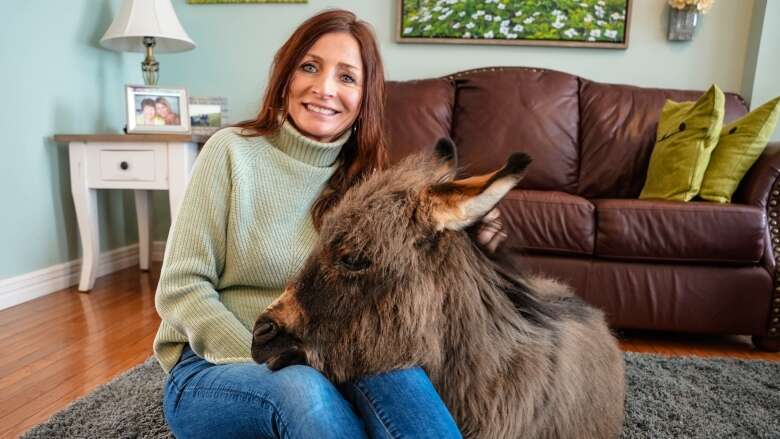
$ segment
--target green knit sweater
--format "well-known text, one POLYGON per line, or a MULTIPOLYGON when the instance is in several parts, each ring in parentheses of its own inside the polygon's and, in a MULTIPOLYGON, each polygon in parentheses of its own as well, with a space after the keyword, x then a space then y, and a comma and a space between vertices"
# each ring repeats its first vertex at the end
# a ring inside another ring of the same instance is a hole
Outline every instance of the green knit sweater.
POLYGON ((222 129, 210 138, 197 158, 189 185, 167 241, 155 302, 162 320, 154 342, 155 356, 165 371, 169 372, 179 359, 184 343, 189 343, 195 353, 211 363, 251 362, 251 330, 257 317, 282 291, 287 281, 296 274, 315 245, 317 234, 313 226, 310 209, 337 167, 336 159, 350 132, 332 143, 319 143, 304 136, 286 122, 277 134, 264 137, 241 137, 237 128, 222 129))

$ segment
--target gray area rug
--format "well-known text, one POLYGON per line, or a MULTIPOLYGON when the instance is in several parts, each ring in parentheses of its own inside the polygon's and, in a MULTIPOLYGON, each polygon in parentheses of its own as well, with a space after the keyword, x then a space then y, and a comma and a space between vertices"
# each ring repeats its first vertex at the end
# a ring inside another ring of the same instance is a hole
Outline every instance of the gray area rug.
MULTIPOLYGON (((625 353, 628 384, 624 438, 780 438, 780 362, 749 361, 730 359, 671 358, 652 355, 625 353)), ((46 422, 35 427, 24 434, 22 438, 172 438, 165 424, 161 408, 162 388, 165 375, 151 357, 144 364, 134 368, 57 413, 46 422)))

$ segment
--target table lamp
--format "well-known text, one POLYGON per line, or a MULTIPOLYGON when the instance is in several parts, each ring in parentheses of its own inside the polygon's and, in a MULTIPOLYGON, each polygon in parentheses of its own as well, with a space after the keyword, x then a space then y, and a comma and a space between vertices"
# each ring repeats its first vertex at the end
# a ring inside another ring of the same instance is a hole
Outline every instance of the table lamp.
POLYGON ((159 63, 153 58, 153 51, 162 52, 179 52, 194 49, 195 45, 183 29, 176 15, 170 0, 123 0, 120 10, 111 25, 101 39, 100 44, 104 47, 115 51, 138 52, 146 52, 146 57, 141 64, 145 85, 157 85, 159 63))

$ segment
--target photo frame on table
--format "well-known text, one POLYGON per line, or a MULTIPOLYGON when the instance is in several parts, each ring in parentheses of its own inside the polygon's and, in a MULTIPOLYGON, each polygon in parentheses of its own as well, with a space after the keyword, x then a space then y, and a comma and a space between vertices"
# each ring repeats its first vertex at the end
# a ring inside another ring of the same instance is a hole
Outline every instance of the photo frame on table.
POLYGON ((141 85, 125 85, 127 134, 144 133, 187 134, 191 132, 189 112, 189 102, 186 88, 164 87, 141 85))
POLYGON ((189 105, 191 132, 195 135, 209 136, 221 128, 227 125, 228 113, 228 105, 226 97, 189 97, 189 105))
POLYGON ((532 2, 513 0, 397 0, 396 42, 404 43, 493 44, 607 48, 624 49, 628 47, 629 26, 632 0, 580 0, 572 2, 562 2, 554 0, 540 0, 532 2))

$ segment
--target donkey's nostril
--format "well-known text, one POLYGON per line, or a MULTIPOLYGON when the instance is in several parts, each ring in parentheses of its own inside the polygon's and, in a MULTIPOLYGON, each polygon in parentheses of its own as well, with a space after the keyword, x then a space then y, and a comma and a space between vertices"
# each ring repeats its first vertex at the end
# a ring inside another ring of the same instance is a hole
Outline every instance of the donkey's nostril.
POLYGON ((277 327, 275 323, 271 321, 266 321, 257 324, 253 332, 253 336, 256 343, 264 343, 270 340, 275 336, 277 331, 277 327))

